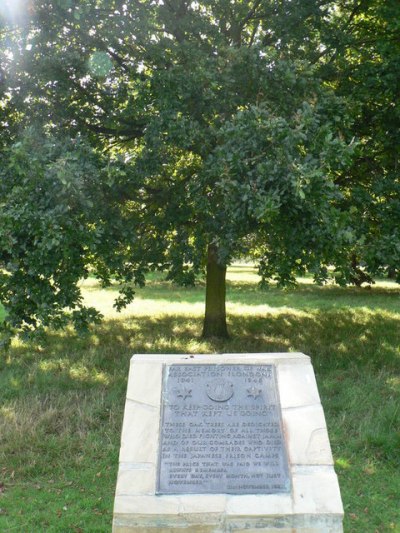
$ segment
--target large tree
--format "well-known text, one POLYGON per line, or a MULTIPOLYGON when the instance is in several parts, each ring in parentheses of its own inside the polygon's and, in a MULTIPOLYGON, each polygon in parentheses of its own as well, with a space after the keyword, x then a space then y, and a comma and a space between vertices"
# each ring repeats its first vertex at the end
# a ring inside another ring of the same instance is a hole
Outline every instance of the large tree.
MULTIPOLYGON (((0 299, 8 309, 8 323, 13 327, 35 327, 53 322, 54 317, 63 324, 64 311, 91 318, 93 313, 82 306, 77 280, 89 270, 106 284, 115 276, 121 283, 142 282, 147 269, 167 270, 169 278, 188 285, 206 268, 206 310, 203 335, 227 335, 225 308, 225 276, 228 263, 241 252, 257 257, 264 282, 275 278, 281 285, 295 283, 296 272, 308 270, 320 281, 326 279, 330 263, 346 274, 347 246, 351 246, 350 215, 342 209, 343 195, 339 181, 344 177, 350 153, 344 103, 318 75, 324 47, 320 37, 332 18, 335 2, 210 0, 206 1, 47 0, 30 2, 30 12, 3 25, 2 108, 13 127, 2 150, 5 163, 1 169, 0 258, 4 268, 0 284, 0 299), (61 206, 61 223, 51 224, 61 206), (57 238, 51 241, 55 226, 57 238)), ((125 283, 121 306, 133 296, 132 288, 125 283)))

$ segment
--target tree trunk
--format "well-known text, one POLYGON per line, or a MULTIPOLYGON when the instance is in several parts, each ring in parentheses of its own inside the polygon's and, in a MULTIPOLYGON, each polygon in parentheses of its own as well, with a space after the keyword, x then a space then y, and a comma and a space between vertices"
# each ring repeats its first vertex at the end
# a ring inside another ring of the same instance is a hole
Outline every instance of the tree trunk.
POLYGON ((387 271, 387 275, 388 279, 395 280, 396 280, 397 275, 396 270, 394 267, 388 267, 387 271))
POLYGON ((206 279, 206 299, 204 323, 202 337, 207 338, 213 337, 228 338, 228 333, 227 329, 225 301, 226 293, 226 266, 220 265, 218 261, 218 251, 216 245, 212 244, 208 246, 208 253, 206 279))

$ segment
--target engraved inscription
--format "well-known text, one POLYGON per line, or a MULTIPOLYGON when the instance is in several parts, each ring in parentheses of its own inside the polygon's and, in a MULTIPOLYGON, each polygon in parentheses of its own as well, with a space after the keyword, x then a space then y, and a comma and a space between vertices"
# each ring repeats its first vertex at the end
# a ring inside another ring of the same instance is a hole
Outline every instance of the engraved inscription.
POLYGON ((165 366, 163 389, 163 397, 157 493, 224 493, 239 494, 288 492, 290 488, 287 460, 282 429, 274 365, 178 365, 165 366))

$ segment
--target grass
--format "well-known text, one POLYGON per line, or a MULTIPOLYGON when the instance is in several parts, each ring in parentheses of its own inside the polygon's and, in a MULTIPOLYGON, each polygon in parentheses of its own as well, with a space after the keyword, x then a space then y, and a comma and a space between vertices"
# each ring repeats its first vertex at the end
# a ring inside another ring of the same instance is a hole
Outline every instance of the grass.
POLYGON ((100 291, 93 279, 83 283, 86 302, 95 304, 105 315, 105 321, 84 337, 78 337, 72 332, 49 332, 46 343, 40 346, 14 343, 9 353, 0 357, 0 532, 110 532, 120 436, 129 360, 133 353, 191 353, 301 351, 311 355, 326 416, 345 510, 345 532, 365 533, 400 532, 400 422, 400 289, 390 282, 379 282, 371 289, 315 287, 306 279, 301 280, 299 289, 283 292, 273 288, 265 292, 257 290, 257 278, 250 266, 235 266, 229 271, 228 304, 229 322, 232 338, 228 341, 205 342, 200 339, 204 287, 181 289, 153 277, 148 286, 138 291, 136 301, 120 315, 113 310, 114 289, 100 291))

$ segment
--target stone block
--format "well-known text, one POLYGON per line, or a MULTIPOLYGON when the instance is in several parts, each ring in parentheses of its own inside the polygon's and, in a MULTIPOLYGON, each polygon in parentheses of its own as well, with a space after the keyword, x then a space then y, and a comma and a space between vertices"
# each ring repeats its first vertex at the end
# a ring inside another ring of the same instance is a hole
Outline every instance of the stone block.
POLYGON ((291 514, 293 511, 292 499, 290 493, 286 494, 248 495, 235 495, 228 498, 226 506, 226 514, 228 517, 232 516, 236 517, 245 516, 260 516, 260 511, 264 511, 268 514, 277 515, 282 515, 291 514))
POLYGON ((117 496, 128 495, 152 495, 155 493, 156 465, 150 463, 146 464, 120 463, 117 482, 116 494, 117 496))
POLYGON ((337 477, 334 471, 333 467, 307 467, 309 468, 299 469, 295 471, 292 478, 293 482, 293 511, 296 514, 313 515, 317 516, 329 514, 335 516, 343 516, 343 509, 337 477))
POLYGON ((136 364, 131 363, 132 368, 131 377, 128 382, 127 395, 127 399, 155 407, 159 407, 161 399, 162 364, 158 363, 148 364, 139 362, 136 364))
POLYGON ((320 404, 320 399, 313 369, 309 361, 302 359, 300 363, 294 364, 291 362, 283 362, 277 366, 277 370, 279 383, 281 408, 284 409, 294 407, 300 407, 320 404))
POLYGON ((287 409, 282 409, 283 422, 289 459, 291 465, 332 465, 333 461, 325 419, 322 406, 320 404, 310 406, 287 409))
POLYGON ((154 407, 127 399, 124 414, 124 420, 121 439, 120 461, 126 463, 149 463, 156 464, 158 451, 158 439, 160 419, 159 413, 159 409, 154 407))

